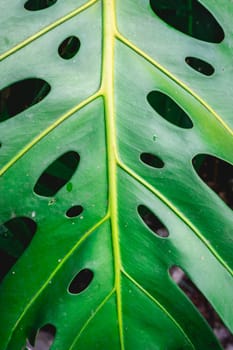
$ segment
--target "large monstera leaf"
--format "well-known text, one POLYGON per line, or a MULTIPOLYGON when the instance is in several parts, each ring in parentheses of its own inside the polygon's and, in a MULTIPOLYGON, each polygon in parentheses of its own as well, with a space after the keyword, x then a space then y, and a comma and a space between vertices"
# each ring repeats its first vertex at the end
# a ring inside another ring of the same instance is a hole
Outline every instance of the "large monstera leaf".
POLYGON ((0 291, 0 349, 14 350, 37 345, 36 332, 45 326, 52 328, 55 335, 51 349, 138 349, 221 349, 220 345, 206 322, 188 298, 170 276, 171 267, 180 266, 214 307, 229 329, 233 330, 232 233, 232 211, 213 190, 208 187, 198 175, 198 164, 208 155, 233 164, 232 113, 232 51, 233 43, 232 26, 233 2, 218 0, 187 1, 195 10, 195 15, 187 17, 185 10, 180 22, 174 19, 177 12, 186 6, 186 1, 111 0, 96 1, 72 0, 43 1, 23 0, 12 1, 0 0, 1 92, 0 139, 1 178, 0 217, 1 274, 3 278, 0 291), (208 25, 218 33, 208 37, 208 25), (199 26, 190 30, 192 17, 199 26))

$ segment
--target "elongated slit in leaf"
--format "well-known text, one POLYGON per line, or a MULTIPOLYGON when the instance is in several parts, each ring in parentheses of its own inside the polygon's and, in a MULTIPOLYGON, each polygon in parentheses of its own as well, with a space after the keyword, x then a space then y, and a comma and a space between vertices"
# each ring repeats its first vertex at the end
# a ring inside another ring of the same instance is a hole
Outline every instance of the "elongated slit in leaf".
POLYGON ((40 102, 50 93, 51 87, 45 80, 37 78, 28 78, 14 83, 0 90, 0 122, 2 122, 9 119, 26 110, 32 106, 40 102))
POLYGON ((162 117, 169 122, 176 126, 181 127, 179 128, 189 129, 193 127, 193 124, 190 118, 178 104, 172 99, 167 95, 159 91, 151 91, 147 96, 147 100, 151 107, 162 117))
POLYGON ((198 72, 204 75, 209 76, 213 75, 214 71, 215 71, 213 66, 207 62, 201 59, 194 57, 186 57, 185 60, 186 63, 192 68, 198 72))
POLYGON ((46 9, 54 5, 57 1, 58 0, 29 0, 24 4, 24 8, 27 10, 32 11, 37 11, 41 10, 46 9))
POLYGON ((233 165, 217 157, 211 155, 205 154, 198 154, 193 158, 192 163, 195 170, 198 175, 204 183, 218 195, 220 199, 221 199, 233 210, 233 165))
POLYGON ((74 174, 78 166, 80 159, 80 157, 78 153, 74 151, 69 151, 64 154, 58 158, 51 164, 47 168, 41 175, 36 183, 34 187, 34 191, 37 195, 48 197, 53 196, 65 185, 66 185, 74 174))
POLYGON ((205 319, 213 330, 216 336, 224 347, 225 343, 225 339, 226 338, 233 340, 233 335, 224 323, 212 305, 201 292, 191 279, 187 275, 180 267, 174 265, 169 268, 169 274, 172 279, 185 294, 200 313, 205 319), (222 336, 222 332, 225 332, 225 337, 222 336))
POLYGON ((67 217, 72 218, 79 216, 83 211, 83 207, 79 205, 76 205, 71 207, 67 210, 66 215, 67 217))
POLYGON ((157 236, 162 237, 168 237, 169 235, 169 233, 166 227, 165 226, 158 218, 149 208, 144 205, 139 205, 138 208, 138 212, 141 218, 148 228, 154 232, 157 236))
POLYGON ((157 168, 163 168, 164 166, 164 162, 157 156, 153 154, 149 153, 141 153, 140 158, 142 162, 152 167, 157 168))
POLYGON ((78 294, 85 290, 90 284, 93 279, 94 275, 92 271, 89 269, 86 268, 82 270, 78 272, 78 273, 73 279, 70 284, 68 289, 71 294, 78 294))

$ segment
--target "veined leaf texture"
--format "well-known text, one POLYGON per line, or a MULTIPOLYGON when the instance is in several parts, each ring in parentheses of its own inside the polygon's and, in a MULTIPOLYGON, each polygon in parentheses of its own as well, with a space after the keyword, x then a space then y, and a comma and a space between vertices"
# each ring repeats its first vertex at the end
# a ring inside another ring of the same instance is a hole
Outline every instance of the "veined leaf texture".
POLYGON ((42 349, 82 350, 183 349, 213 350, 222 348, 211 329, 198 310, 170 276, 173 266, 181 268, 208 300, 229 329, 233 330, 232 230, 233 222, 231 205, 199 172, 207 156, 227 165, 228 181, 233 180, 232 95, 233 5, 232 1, 106 0, 99 1, 67 0, 24 0, 12 1, 0 0, 0 77, 0 160, 1 164, 0 229, 1 282, 0 293, 0 350, 39 349, 41 333, 50 334, 42 349))

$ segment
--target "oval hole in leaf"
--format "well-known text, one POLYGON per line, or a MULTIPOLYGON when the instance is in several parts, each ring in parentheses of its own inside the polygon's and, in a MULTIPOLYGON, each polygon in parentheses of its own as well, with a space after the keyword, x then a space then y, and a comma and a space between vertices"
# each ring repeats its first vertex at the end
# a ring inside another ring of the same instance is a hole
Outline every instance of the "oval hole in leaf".
POLYGON ((149 229, 153 231, 154 233, 160 237, 168 237, 169 235, 169 233, 167 229, 163 223, 152 213, 152 211, 145 206, 143 205, 139 205, 137 209, 138 209, 138 212, 143 221, 149 229))
POLYGON ((154 168, 162 168, 164 167, 164 163, 159 157, 154 155, 150 153, 142 153, 140 156, 141 161, 146 164, 154 168))
POLYGON ((210 326, 213 330, 215 334, 224 347, 225 349, 225 337, 222 337, 222 333, 225 332, 226 337, 231 341, 233 341, 233 335, 223 322, 216 311, 210 303, 201 292, 193 282, 180 267, 174 265, 169 268, 169 274, 172 279, 185 294, 200 313, 206 320, 210 326), (219 329, 223 332, 215 332, 219 329))
POLYGON ((74 57, 78 52, 80 48, 80 41, 77 37, 73 36, 71 36, 67 38, 59 45, 58 52, 61 58, 62 57, 64 59, 70 59, 74 57))
POLYGON ((68 289, 71 294, 78 294, 85 290, 90 284, 94 276, 93 272, 89 269, 83 269, 74 277, 70 284, 68 289))
POLYGON ((51 164, 47 168, 41 175, 38 180, 34 187, 34 192, 41 196, 50 197, 55 195, 63 186, 67 184, 75 172, 78 166, 80 159, 80 157, 78 153, 74 151, 69 151, 64 154, 58 158, 51 164))
POLYGON ((46 324, 37 331, 36 334, 35 340, 32 342, 34 346, 34 348, 31 344, 30 341, 27 340, 27 341, 26 345, 27 349, 44 350, 49 350, 54 342, 55 337, 56 333, 56 327, 51 324, 46 324))
POLYGON ((79 216, 83 211, 83 207, 79 205, 75 205, 77 206, 73 206, 67 210, 66 215, 67 217, 71 218, 79 216))
POLYGON ((194 57, 186 57, 185 60, 186 63, 192 68, 198 72, 202 74, 207 76, 211 76, 214 72, 215 71, 213 66, 207 62, 198 58, 194 57))
POLYGON ((200 40, 212 43, 220 43, 224 38, 224 31, 220 25, 214 17, 199 1, 195 0, 150 0, 150 5, 154 13, 158 16, 164 21, 171 26, 180 31, 190 36, 200 40))
POLYGON ((25 3, 24 8, 30 11, 36 11, 48 8, 55 4, 58 1, 56 0, 29 0, 25 3))
POLYGON ((180 108, 176 102, 168 96, 165 94, 159 91, 151 91, 147 96, 147 100, 150 105, 159 115, 172 124, 185 129, 193 128, 193 124, 191 120, 187 114, 180 108))
POLYGON ((232 210, 233 208, 233 165, 217 157, 205 154, 198 154, 193 158, 192 163, 195 170, 198 175, 208 187, 212 189, 232 210))
POLYGON ((15 263, 17 260, 23 253, 30 243, 37 229, 37 225, 32 219, 25 217, 17 217, 9 220, 0 226, 0 256, 1 260, 0 269, 0 279, 4 277, 15 263))
POLYGON ((9 119, 26 110, 32 106, 40 102, 47 96, 51 89, 51 87, 45 80, 37 78, 29 78, 14 83, 0 90, 0 122, 2 122, 9 119))

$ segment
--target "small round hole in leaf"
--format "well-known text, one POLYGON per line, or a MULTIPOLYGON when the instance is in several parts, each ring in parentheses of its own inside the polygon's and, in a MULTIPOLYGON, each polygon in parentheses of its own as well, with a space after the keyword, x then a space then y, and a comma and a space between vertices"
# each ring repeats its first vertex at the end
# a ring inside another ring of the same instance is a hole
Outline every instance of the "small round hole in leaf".
POLYGON ((68 59, 66 60, 73 58, 78 52, 80 48, 80 41, 77 37, 73 36, 71 36, 67 38, 59 45, 58 52, 61 58, 62 57, 64 59, 68 59))
POLYGON ((83 207, 79 205, 74 205, 76 206, 73 206, 67 210, 66 215, 67 217, 71 218, 79 216, 83 211, 83 207))
POLYGON ((93 272, 89 269, 85 268, 86 269, 81 270, 73 279, 70 284, 68 289, 71 294, 78 294, 85 290, 90 284, 94 276, 93 272))
POLYGON ((154 168, 162 168, 164 167, 164 163, 159 157, 154 155, 150 153, 141 153, 140 158, 142 162, 154 168))
POLYGON ((167 95, 159 91, 151 91, 147 96, 147 100, 151 107, 162 117, 169 122, 176 126, 181 127, 179 128, 189 129, 193 127, 193 124, 190 118, 180 106, 171 98, 167 95))
POLYGON ((45 9, 50 7, 54 5, 57 1, 58 0, 29 0, 24 4, 24 8, 27 10, 32 11, 37 11, 45 9))
POLYGON ((165 226, 151 210, 147 207, 143 205, 139 205, 137 209, 138 209, 138 212, 141 218, 147 227, 154 232, 157 236, 162 237, 168 237, 169 235, 169 233, 166 227, 165 226))
POLYGON ((192 68, 198 72, 202 74, 207 76, 211 76, 214 72, 215 71, 213 66, 207 62, 201 59, 194 57, 186 57, 185 60, 186 63, 192 68))

